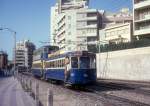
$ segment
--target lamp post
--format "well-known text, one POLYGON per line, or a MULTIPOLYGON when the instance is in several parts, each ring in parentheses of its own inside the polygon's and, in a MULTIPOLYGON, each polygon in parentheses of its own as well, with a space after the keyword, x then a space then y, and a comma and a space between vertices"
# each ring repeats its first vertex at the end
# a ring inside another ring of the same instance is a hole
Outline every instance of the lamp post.
POLYGON ((1 27, 0 30, 6 30, 12 33, 13 33, 14 45, 14 68, 16 71, 16 32, 13 30, 9 28, 5 28, 1 27))

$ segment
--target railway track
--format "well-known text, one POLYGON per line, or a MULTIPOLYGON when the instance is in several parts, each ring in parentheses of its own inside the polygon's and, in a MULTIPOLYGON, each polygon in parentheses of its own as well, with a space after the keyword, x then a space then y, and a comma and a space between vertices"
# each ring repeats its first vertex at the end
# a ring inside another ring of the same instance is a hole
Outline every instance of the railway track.
POLYGON ((105 89, 109 90, 107 91, 111 90, 109 91, 118 90, 127 90, 127 92, 141 94, 150 96, 150 92, 149 90, 145 90, 132 87, 128 86, 126 86, 115 84, 110 84, 106 85, 99 85, 92 88, 88 87, 86 89, 91 91, 92 92, 93 92, 98 95, 102 96, 108 99, 115 100, 119 101, 125 103, 123 102, 131 104, 133 106, 150 106, 150 104, 143 103, 138 101, 127 99, 129 98, 125 98, 114 95, 113 94, 104 92, 104 88, 105 89), (99 89, 99 91, 97 90, 95 89, 99 89), (101 91, 102 89, 102 93, 101 91))
MULTIPOLYGON (((125 84, 127 85, 122 84, 110 83, 106 84, 98 84, 94 87, 100 89, 102 88, 110 90, 125 90, 131 93, 143 94, 144 95, 150 96, 150 89, 149 90, 141 89, 141 87, 137 85, 129 85, 125 84)), ((146 86, 144 87, 149 87, 150 88, 150 86, 146 86)))
POLYGON ((110 94, 97 92, 93 91, 93 92, 99 96, 104 97, 104 98, 113 100, 118 101, 123 104, 126 103, 128 103, 128 106, 150 106, 149 104, 142 103, 137 101, 135 101, 125 98, 120 97, 113 95, 110 94))

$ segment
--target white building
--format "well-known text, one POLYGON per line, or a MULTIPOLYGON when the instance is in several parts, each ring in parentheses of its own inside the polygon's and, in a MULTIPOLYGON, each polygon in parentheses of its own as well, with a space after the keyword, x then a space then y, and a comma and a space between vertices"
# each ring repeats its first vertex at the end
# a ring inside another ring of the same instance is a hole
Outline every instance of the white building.
POLYGON ((77 9, 88 7, 89 1, 90 0, 58 0, 58 12, 61 13, 67 11, 65 10, 69 10, 74 9, 72 10, 77 9))
POLYGON ((124 8, 119 11, 120 12, 115 13, 103 12, 102 25, 103 23, 103 29, 100 29, 99 34, 100 32, 100 40, 102 43, 100 44, 111 43, 128 42, 130 42, 132 40, 133 32, 132 30, 134 29, 132 27, 133 19, 132 15, 128 8, 124 8))
POLYGON ((18 67, 22 67, 31 68, 33 59, 33 52, 35 49, 35 45, 31 42, 27 40, 22 40, 24 41, 20 41, 16 43, 16 64, 18 67))
POLYGON ((126 42, 131 42, 132 34, 132 24, 130 23, 125 23, 121 24, 116 24, 116 25, 105 28, 105 40, 109 42, 110 43, 115 43, 116 44, 126 42))
POLYGON ((94 9, 89 9, 88 6, 88 1, 86 0, 69 0, 71 1, 64 0, 60 0, 55 6, 51 8, 51 41, 53 45, 59 46, 60 49, 66 51, 82 50, 86 50, 88 49, 87 44, 87 42, 93 41, 97 41, 99 36, 99 29, 101 26, 100 17, 100 13, 98 10, 94 9))
POLYGON ((112 26, 117 24, 128 23, 132 23, 133 19, 133 16, 129 9, 130 8, 121 8, 123 9, 119 9, 121 10, 115 13, 104 11, 103 11, 102 15, 103 13, 102 17, 103 23, 102 21, 103 25, 103 28, 105 28, 109 26, 112 26))
POLYGON ((150 0, 133 0, 133 2, 134 6, 133 4, 134 9, 133 7, 134 15, 134 35, 138 38, 145 38, 150 37, 149 34, 150 36, 150 0))

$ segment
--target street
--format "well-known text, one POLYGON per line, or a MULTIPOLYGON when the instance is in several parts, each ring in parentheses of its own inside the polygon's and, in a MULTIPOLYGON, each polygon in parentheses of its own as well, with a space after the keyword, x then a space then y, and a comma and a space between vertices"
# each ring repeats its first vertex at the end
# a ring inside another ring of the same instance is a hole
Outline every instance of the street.
POLYGON ((0 106, 35 106, 35 103, 33 99, 25 92, 23 90, 20 84, 17 80, 17 79, 12 78, 14 77, 6 77, 4 78, 0 78, 0 106))

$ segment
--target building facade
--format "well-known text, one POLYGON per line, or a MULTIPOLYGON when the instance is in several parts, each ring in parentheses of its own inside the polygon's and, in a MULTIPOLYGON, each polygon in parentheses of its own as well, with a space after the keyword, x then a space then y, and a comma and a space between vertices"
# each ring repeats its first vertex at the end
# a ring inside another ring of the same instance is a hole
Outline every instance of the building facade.
POLYGON ((0 69, 7 69, 8 61, 8 57, 7 53, 6 53, 2 51, 0 51, 0 69))
POLYGON ((123 42, 130 42, 132 40, 133 36, 133 32, 132 29, 133 31, 132 25, 133 27, 133 19, 132 14, 128 8, 122 8, 119 12, 113 13, 106 12, 104 11, 100 13, 104 14, 102 16, 102 24, 103 28, 102 29, 101 28, 99 32, 100 37, 100 41, 102 42, 101 44, 111 43, 115 43, 115 44, 123 42))
POLYGON ((59 46, 60 49, 65 51, 84 50, 88 50, 87 43, 93 41, 97 41, 99 36, 99 29, 102 25, 100 21, 99 21, 101 16, 99 11, 95 9, 89 9, 88 6, 88 0, 65 0, 59 0, 63 2, 60 3, 59 1, 54 7, 51 8, 51 41, 53 45, 59 46))
POLYGON ((33 56, 33 52, 35 49, 35 45, 31 42, 28 40, 22 40, 24 41, 17 42, 16 45, 16 65, 19 67, 28 68, 29 70, 32 66, 33 56))
POLYGON ((129 9, 130 8, 123 8, 121 9, 120 10, 120 11, 114 13, 105 11, 101 12, 102 14, 102 19, 103 21, 102 20, 103 28, 104 28, 118 24, 127 23, 132 23, 133 21, 133 16, 129 9))
POLYGON ((131 42, 132 34, 133 34, 132 31, 132 24, 130 23, 125 23, 121 24, 117 25, 117 24, 113 26, 105 28, 105 40, 109 42, 110 43, 115 43, 116 44, 126 42, 131 42))
POLYGON ((134 36, 138 37, 137 38, 137 39, 144 38, 150 38, 150 0, 133 0, 133 5, 134 9, 133 7, 134 17, 134 36))
POLYGON ((58 3, 58 12, 61 13, 67 11, 65 10, 69 10, 74 9, 72 10, 83 8, 88 7, 89 1, 90 0, 58 0, 57 5, 58 3))

